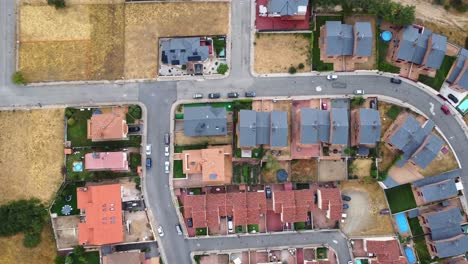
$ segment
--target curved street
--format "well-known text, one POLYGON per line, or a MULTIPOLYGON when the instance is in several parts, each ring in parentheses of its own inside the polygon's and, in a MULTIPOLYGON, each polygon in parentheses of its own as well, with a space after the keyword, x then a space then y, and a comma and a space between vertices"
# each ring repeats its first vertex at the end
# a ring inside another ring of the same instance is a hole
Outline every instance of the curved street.
MULTIPOLYGON (((250 248, 262 248, 314 244, 328 244, 337 251, 340 263, 347 263, 351 258, 346 239, 337 231, 268 234, 194 239, 186 239, 177 235, 174 226, 178 221, 177 212, 172 200, 169 179, 164 172, 163 135, 170 129, 170 112, 172 104, 178 100, 191 98, 193 92, 220 92, 224 94, 233 91, 241 93, 248 91, 255 91, 259 97, 291 96, 350 96, 355 89, 364 89, 368 95, 376 95, 385 96, 414 107, 433 120, 452 146, 458 157, 461 164, 468 164, 468 143, 466 135, 466 126, 460 126, 455 117, 445 115, 439 110, 442 103, 434 94, 418 87, 416 83, 404 81, 401 85, 390 84, 388 76, 382 76, 375 73, 351 73, 340 76, 338 81, 346 84, 346 88, 333 88, 324 76, 253 77, 250 73, 251 22, 250 15, 250 1, 246 0, 232 1, 231 34, 231 72, 228 78, 216 80, 146 82, 89 82, 19 86, 11 84, 11 76, 15 69, 15 48, 16 10, 15 1, 0 1, 0 101, 0 107, 7 109, 18 108, 61 107, 69 105, 96 105, 108 103, 142 102, 147 108, 147 143, 152 144, 155 150, 153 156, 153 168, 147 171, 144 185, 146 200, 158 225, 162 225, 166 234, 158 243, 167 263, 190 263, 190 252, 250 248), (315 91, 317 86, 323 87, 320 92, 315 91), (433 107, 435 115, 431 114, 431 103, 433 107)), ((468 171, 464 169, 463 173, 465 189, 468 189, 468 171)))

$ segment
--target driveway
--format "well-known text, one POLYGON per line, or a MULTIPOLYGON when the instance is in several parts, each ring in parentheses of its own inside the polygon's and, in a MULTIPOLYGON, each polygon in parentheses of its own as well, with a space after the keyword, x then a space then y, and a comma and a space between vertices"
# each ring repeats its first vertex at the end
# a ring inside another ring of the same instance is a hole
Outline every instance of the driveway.
POLYGON ((370 204, 369 196, 366 192, 350 190, 346 190, 341 193, 351 197, 351 201, 347 202, 344 201, 344 203, 349 205, 350 208, 342 211, 348 215, 344 223, 341 224, 343 232, 349 235, 351 234, 355 234, 364 229, 370 223, 369 214, 369 202, 370 204))

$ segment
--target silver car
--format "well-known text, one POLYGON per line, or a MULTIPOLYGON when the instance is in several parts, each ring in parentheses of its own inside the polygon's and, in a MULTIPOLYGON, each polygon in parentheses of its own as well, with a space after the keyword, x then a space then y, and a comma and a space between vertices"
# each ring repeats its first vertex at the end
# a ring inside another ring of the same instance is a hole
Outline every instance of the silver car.
POLYGON ((168 174, 169 174, 170 166, 170 165, 169 161, 165 161, 165 173, 168 174))
POLYGON ((169 156, 169 146, 165 146, 164 151, 165 149, 165 155, 166 157, 169 156))
POLYGON ((354 93, 356 95, 364 95, 365 93, 365 91, 363 90, 354 90, 353 94, 354 93))

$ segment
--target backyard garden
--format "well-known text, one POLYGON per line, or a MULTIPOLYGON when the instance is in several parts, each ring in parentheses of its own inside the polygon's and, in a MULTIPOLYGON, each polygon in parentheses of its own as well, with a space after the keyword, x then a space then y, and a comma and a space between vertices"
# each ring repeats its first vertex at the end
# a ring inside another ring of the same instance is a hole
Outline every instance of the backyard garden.
POLYGON ((259 183, 260 179, 261 168, 259 164, 257 163, 234 163, 233 166, 233 173, 232 182, 235 184, 240 184, 255 185, 259 183))
POLYGON ((312 40, 311 40, 313 44, 312 51, 312 69, 316 71, 333 71, 333 64, 331 63, 325 63, 321 61, 320 56, 319 39, 320 41, 320 27, 324 26, 326 21, 343 21, 343 16, 316 16, 315 19, 315 29, 313 28, 312 40))
POLYGON ((80 211, 77 206, 77 188, 85 185, 85 182, 67 182, 57 195, 55 200, 51 208, 51 213, 55 213, 59 216, 74 215, 79 215, 80 211))
POLYGON ((449 56, 445 56, 440 67, 436 72, 436 73, 435 77, 430 77, 426 75, 419 75, 418 81, 419 81, 429 86, 438 91, 439 91, 442 86, 453 64, 456 59, 456 57, 449 56))
POLYGON ((386 189, 385 192, 391 211, 393 214, 411 209, 415 208, 416 204, 410 184, 404 184, 406 185, 401 185, 390 189, 386 189))

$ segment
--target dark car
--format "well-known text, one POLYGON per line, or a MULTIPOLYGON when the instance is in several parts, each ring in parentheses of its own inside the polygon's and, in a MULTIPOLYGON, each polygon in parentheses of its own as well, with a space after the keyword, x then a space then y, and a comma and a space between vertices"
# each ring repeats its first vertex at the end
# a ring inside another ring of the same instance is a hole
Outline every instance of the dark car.
POLYGON ((169 133, 165 133, 164 137, 164 141, 166 145, 169 145, 170 143, 170 134, 169 133))
POLYGON ((318 198, 317 193, 314 193, 314 203, 317 204, 318 200, 318 198))
POLYGON ((152 164, 152 162, 151 158, 146 158, 146 168, 151 168, 152 164))
POLYGON ((188 218, 187 221, 187 226, 191 228, 193 227, 193 222, 192 218, 188 218))
POLYGON ((240 95, 236 92, 231 92, 227 94, 228 98, 238 98, 239 96, 240 95))
POLYGON ((266 186, 265 190, 266 196, 267 199, 271 199, 272 195, 271 188, 270 186, 266 186))
POLYGON ((248 91, 250 92, 245 92, 245 97, 255 97, 256 95, 257 94, 253 91, 248 91))
POLYGON ((347 204, 343 204, 343 209, 349 209, 349 205, 347 204))
POLYGON ((456 104, 457 104, 459 100, 452 94, 448 94, 448 98, 456 104))
POLYGON ((382 211, 381 209, 379 213, 382 215, 386 215, 390 214, 390 210, 388 209, 382 209, 382 211))
POLYGON ((391 78, 390 81, 391 82, 395 84, 401 84, 402 83, 401 79, 393 78, 391 78))
POLYGON ((209 93, 208 96, 209 99, 217 99, 221 97, 220 93, 209 93))
POLYGON ((139 132, 140 131, 140 127, 138 126, 129 126, 128 131, 131 132, 139 132))
POLYGON ((227 216, 227 220, 230 221, 234 220, 233 219, 233 216, 227 216))
POLYGON ((436 95, 442 99, 442 100, 447 101, 447 97, 446 99, 443 95, 440 94, 438 94, 436 95))
POLYGON ((351 201, 351 197, 344 195, 342 195, 342 200, 347 201, 351 201))

